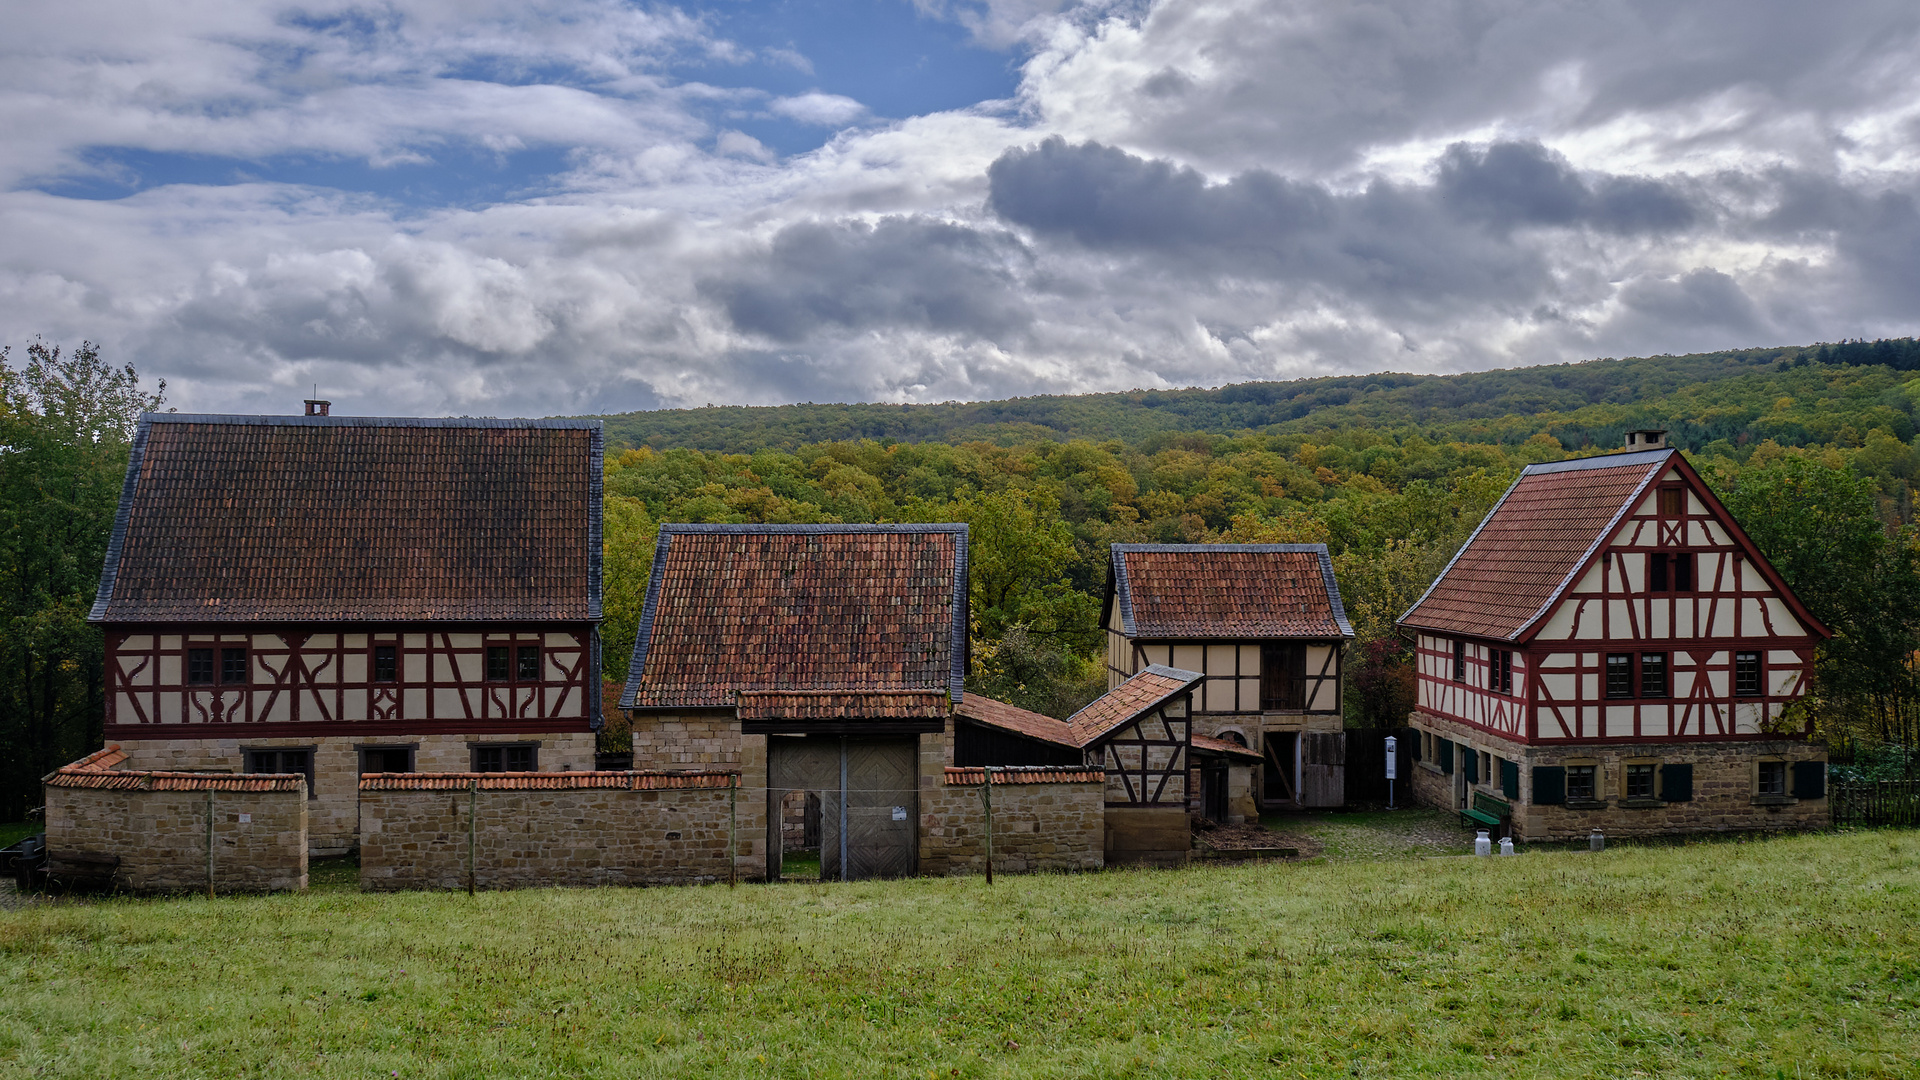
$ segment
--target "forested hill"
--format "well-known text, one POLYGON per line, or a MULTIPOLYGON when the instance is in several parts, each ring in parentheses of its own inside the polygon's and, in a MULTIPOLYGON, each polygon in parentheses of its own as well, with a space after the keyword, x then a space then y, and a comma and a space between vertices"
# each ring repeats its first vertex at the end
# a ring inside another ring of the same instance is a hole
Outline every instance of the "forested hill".
POLYGON ((744 453, 844 440, 1010 444, 1040 439, 1120 440, 1131 445, 1172 433, 1295 434, 1358 428, 1472 442, 1517 443, 1544 431, 1569 448, 1616 445, 1624 428, 1666 426, 1679 444, 1695 450, 1722 438, 1738 444, 1770 437, 1785 445, 1847 441, 1840 429, 1850 422, 1860 434, 1884 426, 1904 440, 1913 436, 1913 404, 1900 389, 1903 374, 1920 369, 1920 342, 1900 339, 1624 359, 1440 376, 1389 373, 1241 384, 1218 388, 1031 397, 997 401, 925 405, 827 404, 665 410, 604 416, 610 445, 744 453), (1878 378, 1848 380, 1848 397, 1894 395, 1886 401, 1856 401, 1847 418, 1817 406, 1839 367, 1878 367, 1878 378))

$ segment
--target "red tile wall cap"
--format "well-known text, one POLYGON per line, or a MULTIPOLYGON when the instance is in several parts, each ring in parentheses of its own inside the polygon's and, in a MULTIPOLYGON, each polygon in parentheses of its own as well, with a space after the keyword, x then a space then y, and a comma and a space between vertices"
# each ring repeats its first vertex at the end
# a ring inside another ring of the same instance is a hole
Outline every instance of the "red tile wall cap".
POLYGON ((1262 754, 1247 747, 1228 740, 1194 734, 1189 737, 1192 748, 1199 752, 1209 752, 1256 762, 1264 761, 1262 754))
POLYGON ((635 770, 628 771, 441 773, 383 773, 362 775, 359 785, 359 791, 499 791, 612 789, 617 790, 669 790, 724 789, 736 786, 738 771, 712 770, 682 772, 635 770))
POLYGON ((1063 721, 973 693, 967 693, 954 711, 958 715, 982 724, 1029 738, 1075 749, 1080 747, 1069 726, 1063 721))
MULTIPOLYGON (((1026 766, 1022 767, 995 767, 992 771, 992 784, 997 785, 1024 785, 1066 783, 1104 784, 1106 775, 1104 769, 1067 766, 1026 766)), ((946 786, 982 786, 990 770, 983 767, 948 767, 944 769, 946 786)))
POLYGON ((1080 747, 1088 747, 1107 735, 1191 689, 1204 678, 1201 673, 1154 664, 1143 668, 1120 685, 1077 712, 1066 721, 1080 747))
POLYGON ((140 419, 90 622, 119 623, 589 621, 600 617, 602 431, 598 421, 147 414, 140 419))
POLYGON ((947 691, 952 702, 962 697, 967 641, 967 527, 963 524, 865 525, 720 525, 663 524, 620 708, 655 710, 734 707, 736 690, 947 691))
POLYGON ((78 768, 75 764, 56 771, 42 779, 47 787, 78 789, 195 792, 305 792, 305 777, 300 774, 247 774, 117 770, 94 767, 78 768))
POLYGON ((1341 599, 1325 544, 1115 544, 1111 545, 1109 586, 1103 604, 1102 625, 1110 625, 1114 606, 1118 605, 1122 633, 1136 639, 1348 639, 1354 636, 1341 599))
POLYGON ((741 721, 769 719, 943 719, 953 707, 948 692, 944 689, 922 691, 880 691, 794 690, 736 691, 736 715, 741 721))

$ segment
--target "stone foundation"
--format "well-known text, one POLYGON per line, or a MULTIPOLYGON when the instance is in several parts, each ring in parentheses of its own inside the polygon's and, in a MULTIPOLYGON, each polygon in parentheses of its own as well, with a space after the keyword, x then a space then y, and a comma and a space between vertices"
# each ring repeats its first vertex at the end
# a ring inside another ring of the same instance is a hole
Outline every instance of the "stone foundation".
POLYGON ((308 837, 312 855, 346 854, 358 842, 359 820, 358 790, 361 747, 414 747, 414 770, 433 773, 464 773, 472 769, 470 743, 537 743, 537 767, 540 772, 589 771, 594 768, 595 736, 592 732, 384 737, 349 736, 258 739, 244 737, 242 725, 235 725, 236 737, 212 739, 146 739, 121 741, 128 768, 175 771, 241 773, 245 771, 244 750, 314 748, 314 780, 308 803, 308 837))
MULTIPOLYGON (((991 791, 993 819, 993 867, 996 873, 1096 870, 1104 866, 1104 775, 1098 770, 1035 767, 1009 770, 997 775, 991 791)), ((985 769, 947 769, 938 788, 922 789, 920 803, 920 872, 932 876, 985 872, 986 817, 980 789, 985 769)))
MULTIPOLYGON (((1463 751, 1484 752, 1519 765, 1519 789, 1513 799, 1512 834, 1521 841, 1581 839, 1597 828, 1609 836, 1639 836, 1731 831, 1794 830, 1826 827, 1832 821, 1828 798, 1770 797, 1755 795, 1757 764, 1763 760, 1785 760, 1791 786, 1793 761, 1826 761, 1825 749, 1799 740, 1690 741, 1544 745, 1519 743, 1419 711, 1409 721, 1415 729, 1456 743, 1453 771, 1446 774, 1428 754, 1412 765, 1409 782, 1415 801, 1451 811, 1459 807, 1463 751), (1625 765, 1630 761, 1692 765, 1692 799, 1685 801, 1629 800, 1624 797, 1625 765), (1570 762, 1595 765, 1599 790, 1593 803, 1540 805, 1533 802, 1533 768, 1540 766, 1564 766, 1570 762)), ((1504 798, 1497 763, 1490 776, 1482 774, 1477 785, 1465 788, 1469 801, 1474 790, 1504 798)))
POLYGON ((1139 864, 1161 866, 1182 865, 1190 859, 1192 838, 1190 818, 1184 806, 1170 808, 1157 806, 1107 806, 1103 813, 1105 861, 1109 865, 1139 864))
POLYGON ((765 872, 749 858, 755 818, 747 812, 757 800, 742 790, 735 802, 728 773, 671 774, 599 773, 537 778, 536 790, 511 774, 368 778, 361 792, 361 886, 369 891, 466 888, 470 853, 475 888, 687 884, 727 880, 730 805, 734 811, 736 872, 742 880, 765 872))

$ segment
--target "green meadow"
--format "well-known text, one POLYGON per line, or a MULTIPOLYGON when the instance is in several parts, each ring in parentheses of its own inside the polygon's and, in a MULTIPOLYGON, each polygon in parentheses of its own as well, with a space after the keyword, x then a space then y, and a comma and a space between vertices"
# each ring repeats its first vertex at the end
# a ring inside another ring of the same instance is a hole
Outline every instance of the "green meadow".
POLYGON ((1405 858, 1043 876, 703 888, 368 895, 342 880, 299 895, 38 902, 0 913, 0 1075, 57 1077, 1408 1077, 1914 1077, 1920 1066, 1920 834, 1862 832, 1474 859, 1405 858))

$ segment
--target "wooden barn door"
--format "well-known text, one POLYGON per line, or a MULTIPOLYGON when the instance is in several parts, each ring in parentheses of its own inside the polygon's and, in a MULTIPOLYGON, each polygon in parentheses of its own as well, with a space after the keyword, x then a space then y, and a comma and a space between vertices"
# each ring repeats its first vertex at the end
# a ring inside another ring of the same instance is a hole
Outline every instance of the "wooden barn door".
MULTIPOLYGON (((817 792, 820 802, 819 828, 821 877, 826 881, 908 876, 917 871, 918 741, 914 738, 815 737, 769 739, 769 803, 776 807, 789 791, 817 792)), ((778 818, 773 816, 769 832, 770 866, 780 844, 778 818)))

